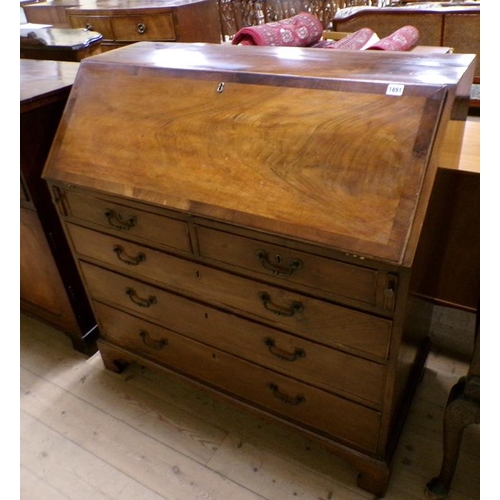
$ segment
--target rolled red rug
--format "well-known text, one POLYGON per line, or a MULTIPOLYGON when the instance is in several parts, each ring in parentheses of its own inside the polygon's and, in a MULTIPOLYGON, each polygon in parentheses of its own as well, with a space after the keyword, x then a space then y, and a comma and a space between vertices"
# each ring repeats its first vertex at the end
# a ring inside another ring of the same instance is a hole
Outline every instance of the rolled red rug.
POLYGON ((322 40, 312 46, 315 48, 321 48, 345 50, 363 50, 380 40, 377 35, 372 29, 365 27, 344 37, 337 41, 329 40, 322 40))
POLYGON ((290 18, 261 25, 242 28, 235 35, 232 41, 232 45, 258 45, 281 46, 309 46, 317 42, 321 39, 323 32, 323 26, 317 17, 311 14, 304 12, 290 18))
POLYGON ((413 26, 408 25, 397 30, 390 35, 380 40, 366 49, 367 50, 376 50, 399 51, 407 51, 412 49, 417 44, 419 37, 419 30, 413 26))

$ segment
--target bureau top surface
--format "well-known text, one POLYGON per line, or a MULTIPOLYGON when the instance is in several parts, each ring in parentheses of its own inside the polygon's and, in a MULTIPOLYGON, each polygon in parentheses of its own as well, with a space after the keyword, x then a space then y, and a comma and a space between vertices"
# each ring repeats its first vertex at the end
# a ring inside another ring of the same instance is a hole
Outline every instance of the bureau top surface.
POLYGON ((460 82, 469 71, 474 56, 460 55, 419 56, 414 54, 350 52, 313 49, 196 44, 140 43, 84 59, 43 174, 45 178, 290 237, 404 265, 411 260, 424 213, 436 167, 431 160, 442 123, 447 121, 460 82))
POLYGON ((70 62, 43 60, 20 59, 20 97, 21 109, 28 104, 32 105, 38 100, 63 92, 68 92, 75 80, 80 64, 79 62, 70 62))

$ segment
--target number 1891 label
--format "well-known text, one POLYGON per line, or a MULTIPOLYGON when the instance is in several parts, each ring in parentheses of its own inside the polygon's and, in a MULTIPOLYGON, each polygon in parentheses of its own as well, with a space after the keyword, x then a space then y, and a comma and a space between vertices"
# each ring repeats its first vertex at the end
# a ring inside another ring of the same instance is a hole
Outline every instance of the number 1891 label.
POLYGON ((401 96, 403 93, 404 89, 404 85, 398 84, 389 84, 386 91, 386 95, 401 96))

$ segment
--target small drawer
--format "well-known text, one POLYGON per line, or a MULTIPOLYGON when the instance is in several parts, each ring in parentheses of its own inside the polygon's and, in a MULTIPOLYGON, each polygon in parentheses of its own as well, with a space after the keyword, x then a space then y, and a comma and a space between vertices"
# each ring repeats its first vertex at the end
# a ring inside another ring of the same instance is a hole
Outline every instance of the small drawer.
POLYGON ((92 223, 125 237, 139 238, 150 243, 157 243, 175 249, 191 253, 191 246, 187 223, 181 220, 148 212, 96 197, 84 195, 70 191, 65 191, 64 198, 70 216, 82 221, 92 223))
POLYGON ((99 33, 103 35, 103 40, 113 40, 114 36, 113 31, 109 17, 105 16, 83 16, 69 15, 70 23, 72 28, 77 28, 85 29, 89 31, 94 31, 99 33))
MULTIPOLYGON (((348 398, 354 398, 359 402, 379 408, 381 405, 385 374, 385 366, 331 349, 243 319, 184 299, 171 296, 179 315, 172 315, 170 311, 166 312, 162 323, 165 327, 226 352, 230 353, 281 373, 314 385, 348 398)), ((103 337, 111 339, 115 343, 120 343, 121 338, 143 330, 147 332, 158 328, 135 317, 96 301, 95 309, 102 331, 103 337)), ((147 346, 147 336, 141 348, 147 346)))
MULTIPOLYGON (((369 354, 385 360, 387 356, 392 323, 387 320, 307 297, 282 291, 274 287, 270 287, 188 262, 184 264, 182 259, 177 259, 179 266, 170 266, 173 276, 168 279, 175 284, 185 282, 185 287, 201 301, 220 306, 228 306, 250 319, 255 319, 268 325, 335 348, 346 349, 356 354, 369 354), (186 271, 178 268, 183 265, 191 265, 192 275, 185 274, 185 279, 180 273, 186 271)), ((177 314, 177 310, 171 306, 171 294, 161 289, 109 271, 81 262, 80 264, 93 297, 105 301, 110 301, 122 307, 164 322, 165 314, 177 314)), ((161 265, 161 272, 167 275, 169 270, 161 265)))
POLYGON ((302 285, 317 290, 357 300, 376 307, 380 273, 375 269, 349 264, 262 241, 236 235, 206 227, 197 225, 196 230, 199 246, 200 255, 207 258, 241 268, 257 272, 267 276, 302 285))
POLYGON ((144 321, 125 315, 118 318, 114 315, 101 311, 100 318, 103 329, 104 340, 131 352, 189 376, 243 399, 295 423, 319 430, 338 440, 351 444, 358 448, 372 452, 376 451, 380 422, 380 413, 317 388, 312 387, 219 350, 144 321))
POLYGON ((112 17, 111 22, 115 36, 115 41, 133 42, 138 41, 176 41, 174 25, 171 13, 156 14, 112 17))

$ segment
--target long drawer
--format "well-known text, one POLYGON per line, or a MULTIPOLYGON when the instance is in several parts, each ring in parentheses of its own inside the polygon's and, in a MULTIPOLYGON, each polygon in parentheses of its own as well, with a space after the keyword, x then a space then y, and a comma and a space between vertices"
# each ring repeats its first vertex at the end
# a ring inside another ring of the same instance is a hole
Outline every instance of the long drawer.
POLYGON ((175 41, 176 37, 175 32, 172 13, 168 12, 164 12, 160 14, 148 14, 121 16, 112 17, 111 22, 116 41, 145 41, 149 40, 158 41, 175 41))
POLYGON ((84 195, 70 191, 64 191, 64 202, 69 216, 86 223, 90 223, 121 235, 140 239, 149 243, 158 244, 186 252, 191 252, 191 244, 187 224, 184 220, 180 220, 173 217, 164 216, 112 202, 104 198, 84 195))
POLYGON ((121 317, 98 308, 106 340, 150 360, 176 370, 193 378, 243 399, 286 419, 319 431, 356 447, 373 453, 376 449, 380 420, 380 413, 348 400, 289 378, 203 344, 179 335, 152 324, 127 315, 121 317))
POLYGON ((271 325, 333 347, 346 347, 386 359, 392 323, 388 320, 271 286, 205 266, 104 234, 98 233, 82 227, 68 224, 69 234, 77 253, 83 258, 91 258, 107 266, 111 265, 140 279, 152 280, 168 288, 220 306, 227 307, 271 325))
MULTIPOLYGON (((161 296, 165 303, 158 315, 146 315, 166 328, 190 337, 204 343, 287 375, 377 408, 381 406, 384 386, 385 366, 319 345, 255 323, 231 314, 212 309, 204 305, 164 292, 161 296)), ((104 338, 118 338, 122 335, 129 335, 141 320, 101 303, 96 303, 95 308, 101 325, 105 325, 102 334, 104 338)), ((136 314, 142 313, 139 309, 132 311, 136 314)))

